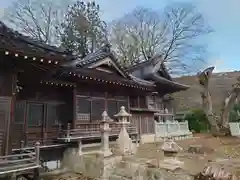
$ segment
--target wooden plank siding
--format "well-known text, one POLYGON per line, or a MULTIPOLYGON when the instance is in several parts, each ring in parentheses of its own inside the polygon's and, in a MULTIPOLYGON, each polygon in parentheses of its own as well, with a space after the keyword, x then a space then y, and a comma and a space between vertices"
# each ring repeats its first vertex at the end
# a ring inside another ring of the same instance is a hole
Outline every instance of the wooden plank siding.
POLYGON ((5 153, 5 149, 4 151, 5 147, 5 142, 6 144, 5 139, 5 130, 6 124, 5 117, 5 113, 4 111, 0 111, 0 127, 1 125, 0 132, 0 155, 6 154, 5 153))
POLYGON ((14 73, 8 72, 0 67, 1 71, 0 72, 0 156, 3 155, 7 155, 11 150, 11 145, 10 141, 11 141, 10 137, 11 129, 11 121, 12 117, 10 116, 14 113, 13 110, 15 109, 11 108, 11 104, 15 103, 12 101, 15 93, 15 87, 13 82, 14 80, 14 73))
MULTIPOLYGON (((154 113, 149 106, 149 104, 147 96, 131 96, 130 99, 130 104, 132 117, 130 119, 132 124, 136 126, 140 135, 145 134, 154 134, 155 132, 155 126, 154 113)), ((154 102, 155 104, 155 101, 154 102)))
POLYGON ((9 144, 9 137, 11 121, 11 112, 10 114, 11 108, 11 98, 9 97, 0 97, 0 143, 0 155, 5 155, 9 153, 10 150, 11 152, 11 148, 9 144))
POLYGON ((25 86, 23 91, 18 94, 15 106, 15 117, 13 123, 14 134, 12 144, 14 148, 20 148, 21 141, 24 141, 24 146, 34 146, 37 140, 44 145, 49 145, 54 144, 58 137, 61 126, 65 128, 67 127, 67 123, 72 121, 73 113, 72 114, 73 105, 72 90, 71 88, 48 86, 42 85, 38 85, 36 89, 32 87, 34 85, 30 84, 25 86))
POLYGON ((52 144, 54 139, 57 139, 61 122, 60 115, 61 108, 57 111, 53 111, 56 110, 60 104, 56 103, 49 102, 29 101, 24 101, 22 100, 16 103, 16 116, 13 127, 15 132, 14 133, 12 144, 15 148, 20 148, 20 142, 23 141, 25 146, 33 146, 38 140, 42 144, 52 144), (51 110, 49 106, 53 106, 51 110))
MULTIPOLYGON (((130 112, 130 108, 144 108, 146 111, 147 107, 146 96, 124 96, 122 91, 116 93, 100 91, 98 92, 93 92, 92 93, 93 89, 83 90, 84 89, 76 91, 76 118, 74 124, 74 128, 83 129, 88 129, 88 125, 91 124, 91 128, 98 129, 99 124, 97 123, 102 119, 101 115, 104 110, 106 110, 110 118, 115 120, 117 119, 113 116, 119 112, 121 106, 125 106, 127 112, 130 112), (95 128, 94 123, 96 126, 95 128)), ((151 134, 155 133, 154 118, 154 112, 141 111, 137 112, 132 112, 131 123, 138 129, 138 133, 143 134, 151 134)))
POLYGON ((153 113, 141 112, 142 113, 136 112, 132 112, 132 117, 130 119, 131 123, 138 128, 138 131, 140 135, 145 134, 154 134, 155 132, 155 124, 154 115, 153 113))

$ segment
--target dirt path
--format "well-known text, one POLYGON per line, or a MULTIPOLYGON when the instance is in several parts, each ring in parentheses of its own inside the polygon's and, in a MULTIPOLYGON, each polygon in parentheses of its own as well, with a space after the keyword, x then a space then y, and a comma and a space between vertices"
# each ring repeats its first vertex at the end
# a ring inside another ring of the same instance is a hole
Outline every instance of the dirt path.
MULTIPOLYGON (((212 162, 216 162, 217 161, 221 162, 221 166, 227 166, 227 168, 233 169, 240 177, 240 138, 230 137, 220 137, 222 138, 213 137, 208 134, 196 134, 193 139, 178 141, 177 142, 184 150, 183 152, 179 153, 178 158, 184 162, 185 169, 191 173, 191 174, 195 174, 203 170, 206 165, 212 162), (206 153, 202 154, 195 154, 186 152, 191 145, 199 145, 205 148, 206 153)), ((162 143, 156 144, 145 144, 140 146, 138 150, 137 157, 142 158, 146 158, 153 159, 157 157, 162 160, 164 154, 160 151, 156 151, 160 149, 162 143)))
MULTIPOLYGON (((234 170, 240 178, 240 138, 228 137, 223 137, 219 138, 213 137, 208 134, 195 134, 193 139, 178 141, 177 142, 182 148, 183 146, 184 151, 178 154, 179 160, 184 161, 184 169, 191 174, 195 174, 203 170, 206 165, 212 162, 220 161, 218 163, 226 165, 234 170), (199 154, 190 153, 186 150, 192 145, 199 145, 205 148, 205 153, 199 154)), ((151 144, 144 144, 139 147, 136 156, 135 154, 136 159, 142 159, 151 160, 158 159, 160 160, 164 158, 163 153, 160 149, 162 143, 155 144, 153 143, 151 144)), ((58 177, 52 178, 57 180, 60 179, 71 179, 89 179, 86 177, 82 176, 78 174, 76 178, 75 175, 71 174, 72 175, 64 174, 63 177, 58 177)))

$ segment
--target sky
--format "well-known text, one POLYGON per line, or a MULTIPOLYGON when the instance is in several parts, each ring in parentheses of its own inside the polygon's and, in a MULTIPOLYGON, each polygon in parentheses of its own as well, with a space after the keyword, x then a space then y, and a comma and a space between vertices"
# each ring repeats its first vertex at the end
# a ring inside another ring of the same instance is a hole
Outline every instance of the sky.
MULTIPOLYGON (((114 19, 119 18, 133 9, 138 6, 142 6, 154 9, 155 10, 159 10, 163 9, 166 4, 170 2, 191 2, 195 3, 198 9, 203 15, 208 24, 214 29, 214 32, 206 38, 207 47, 209 52, 209 59, 205 60, 210 63, 207 65, 212 65, 216 66, 215 72, 232 71, 236 70, 240 70, 240 62, 239 58, 240 52, 240 10, 239 12, 240 4, 240 0, 147 0, 95 0, 100 6, 102 10, 102 18, 106 21, 110 21, 114 19)), ((3 16, 4 9, 11 5, 15 0, 1 0, 0 7, 0 18, 2 14, 3 16)))

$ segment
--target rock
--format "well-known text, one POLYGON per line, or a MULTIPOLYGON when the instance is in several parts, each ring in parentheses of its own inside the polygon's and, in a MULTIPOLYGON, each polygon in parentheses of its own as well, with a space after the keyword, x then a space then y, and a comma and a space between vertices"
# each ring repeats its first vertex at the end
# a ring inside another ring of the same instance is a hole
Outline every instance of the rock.
POLYGON ((189 149, 188 150, 189 153, 202 154, 208 153, 207 154, 214 152, 214 150, 208 147, 205 147, 201 145, 190 145, 189 149))
POLYGON ((106 177, 110 176, 111 172, 114 168, 117 163, 121 161, 122 157, 118 156, 104 157, 101 153, 97 154, 87 154, 79 156, 76 152, 77 150, 73 148, 68 148, 64 153, 64 157, 62 161, 62 167, 64 167, 68 169, 72 172, 80 172, 86 176, 88 177, 95 178, 103 178, 107 179, 106 177))
POLYGON ((161 148, 164 152, 168 152, 177 153, 183 150, 182 149, 176 142, 175 142, 171 140, 168 140, 164 142, 161 148))
POLYGON ((226 169, 221 166, 213 165, 208 165, 210 166, 206 166, 204 170, 200 173, 196 175, 195 174, 194 180, 237 180, 237 179, 236 175, 232 172, 226 169))
POLYGON ((169 168, 158 168, 150 167, 146 164, 150 164, 150 160, 149 159, 146 163, 134 162, 125 161, 116 166, 114 173, 110 176, 110 180, 159 180, 192 180, 192 178, 189 174, 184 171, 180 169, 179 172, 176 168, 174 171, 169 170, 169 168))

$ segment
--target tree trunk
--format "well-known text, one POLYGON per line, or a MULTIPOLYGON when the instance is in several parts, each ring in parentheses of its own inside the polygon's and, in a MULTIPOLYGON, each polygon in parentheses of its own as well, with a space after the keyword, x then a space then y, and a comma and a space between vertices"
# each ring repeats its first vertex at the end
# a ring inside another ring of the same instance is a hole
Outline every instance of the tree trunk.
POLYGON ((238 87, 234 87, 234 88, 231 92, 229 96, 224 100, 221 114, 221 122, 220 120, 222 127, 227 128, 228 128, 229 118, 229 114, 234 105, 236 100, 240 93, 240 89, 238 87))
POLYGON ((199 84, 202 88, 201 94, 202 102, 202 107, 208 119, 208 121, 210 125, 210 130, 213 135, 215 135, 219 134, 220 130, 219 125, 218 125, 216 116, 213 114, 212 109, 212 104, 211 95, 209 91, 208 84, 209 84, 209 80, 213 70, 214 70, 214 67, 211 67, 206 69, 197 75, 198 80, 199 84))
POLYGON ((211 75, 214 68, 215 67, 211 67, 206 69, 202 72, 197 75, 199 84, 203 89, 201 93, 202 101, 202 106, 205 113, 208 119, 210 125, 210 129, 211 133, 215 136, 224 135, 230 135, 229 124, 228 126, 229 120, 229 114, 231 110, 234 105, 236 98, 239 96, 240 92, 240 77, 238 77, 238 83, 235 84, 229 96, 224 100, 221 112, 220 118, 219 118, 213 114, 212 109, 212 102, 210 93, 208 87, 209 80, 211 75))

